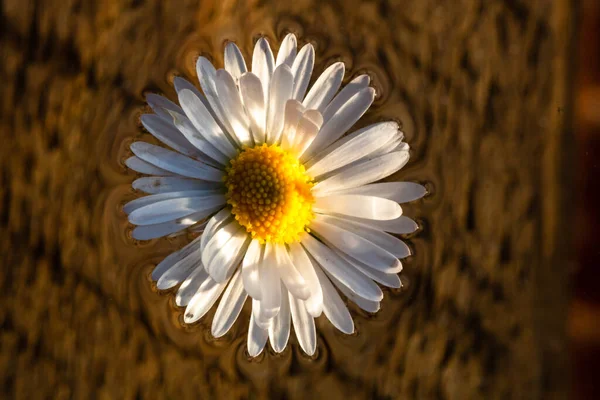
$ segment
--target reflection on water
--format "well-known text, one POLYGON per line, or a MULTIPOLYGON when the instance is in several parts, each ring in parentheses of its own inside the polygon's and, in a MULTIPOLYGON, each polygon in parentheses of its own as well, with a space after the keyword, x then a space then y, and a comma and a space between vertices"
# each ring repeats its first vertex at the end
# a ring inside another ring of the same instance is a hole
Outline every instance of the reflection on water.
MULTIPOLYGON (((0 280, 5 292, 1 314, 4 392, 8 397, 109 398, 201 397, 212 398, 304 398, 310 395, 335 398, 470 398, 518 395, 530 399, 565 385, 541 364, 549 355, 545 341, 552 339, 554 355, 563 349, 558 327, 547 327, 542 337, 536 329, 546 328, 545 306, 560 320, 564 288, 548 283, 554 302, 534 300, 534 293, 544 299, 534 275, 542 261, 541 244, 549 228, 540 225, 548 197, 541 195, 544 170, 539 154, 549 154, 563 118, 552 112, 562 93, 562 77, 557 70, 563 63, 567 39, 549 33, 569 24, 554 3, 493 7, 473 6, 478 2, 408 0, 401 2, 316 2, 300 0, 287 5, 267 1, 171 2, 100 2, 69 6, 62 2, 39 2, 32 8, 17 2, 3 10, 7 33, 0 38, 7 79, 1 121, 13 135, 2 153, 1 218, 7 228, 2 251, 7 270, 0 280), (124 166, 132 140, 154 141, 141 128, 145 92, 158 92, 174 100, 173 77, 182 75, 195 83, 195 58, 203 54, 221 68, 224 43, 235 40, 248 60, 256 38, 266 35, 275 50, 286 32, 296 32, 300 46, 309 41, 316 47, 315 77, 335 60, 346 63, 346 83, 361 73, 368 73, 377 92, 376 102, 354 128, 389 119, 399 121, 412 148, 410 164, 388 179, 425 183, 432 195, 403 207, 406 215, 415 217, 422 229, 407 237, 414 254, 404 262, 402 290, 387 290, 379 312, 372 316, 349 303, 357 333, 344 336, 322 317, 317 320, 318 350, 312 359, 301 353, 292 334, 289 347, 279 356, 270 351, 251 361, 245 352, 249 302, 229 334, 217 341, 209 335, 214 308, 198 323, 187 327, 171 292, 157 293, 149 274, 160 259, 190 240, 185 236, 136 243, 121 206, 138 195, 129 187, 136 175, 124 166)), ((564 274, 555 267, 546 273, 564 274)))

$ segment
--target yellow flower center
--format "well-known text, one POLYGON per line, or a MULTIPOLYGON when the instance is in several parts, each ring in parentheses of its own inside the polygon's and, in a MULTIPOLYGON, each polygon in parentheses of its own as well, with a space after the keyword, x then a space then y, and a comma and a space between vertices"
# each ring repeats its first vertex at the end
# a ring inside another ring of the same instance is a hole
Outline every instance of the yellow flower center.
POLYGON ((279 146, 262 144, 252 148, 245 148, 238 156, 233 159, 225 177, 225 184, 227 188, 227 201, 231 206, 236 219, 254 239, 258 239, 262 243, 268 242, 279 243, 291 243, 299 240, 309 222, 313 219, 312 206, 314 200, 311 190, 313 184, 305 169, 296 158, 283 150, 279 146))

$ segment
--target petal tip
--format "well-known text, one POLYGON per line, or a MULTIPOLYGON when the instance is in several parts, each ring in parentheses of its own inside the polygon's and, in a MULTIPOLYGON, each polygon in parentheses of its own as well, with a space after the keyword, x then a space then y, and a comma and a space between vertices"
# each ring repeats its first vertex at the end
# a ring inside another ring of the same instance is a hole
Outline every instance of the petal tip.
POLYGON ((295 34, 290 32, 290 33, 287 34, 282 41, 282 42, 286 40, 291 40, 295 42, 297 41, 295 34))
POLYGON ((263 348, 252 346, 248 346, 247 349, 248 353, 250 357, 256 357, 262 353, 263 349, 263 348))
POLYGON ((342 327, 345 329, 340 329, 341 332, 347 335, 351 335, 354 334, 355 330, 353 322, 352 325, 346 326, 348 327, 342 327))
POLYGON ((182 303, 185 301, 184 300, 182 296, 178 295, 177 295, 175 299, 175 302, 176 306, 180 307, 184 307, 186 305, 182 303))
POLYGON ((214 324, 211 328, 211 335, 216 339, 218 339, 224 336, 227 333, 220 327, 215 327, 214 324))
POLYGON ((225 45, 225 49, 237 49, 238 47, 235 42, 231 41, 227 41, 227 43, 225 45))
POLYGON ((314 356, 316 352, 316 343, 315 343, 308 348, 304 348, 302 345, 301 347, 305 354, 310 357, 314 356))

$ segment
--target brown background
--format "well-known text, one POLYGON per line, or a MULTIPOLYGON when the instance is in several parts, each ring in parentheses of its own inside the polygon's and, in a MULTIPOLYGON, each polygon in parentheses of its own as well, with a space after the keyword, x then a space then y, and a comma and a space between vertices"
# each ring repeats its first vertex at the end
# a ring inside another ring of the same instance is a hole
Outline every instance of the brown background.
POLYGON ((6 398, 307 398, 513 398, 534 399, 565 398, 569 387, 566 323, 568 283, 573 232, 572 211, 573 145, 570 130, 574 104, 572 92, 576 2, 565 0, 416 0, 347 2, 293 1, 196 1, 118 0, 101 2, 4 0, 1 4, 0 39, 0 260, 0 394, 6 398), (135 175, 122 166, 133 138, 146 138, 139 125, 145 91, 159 92, 175 98, 170 82, 175 74, 194 79, 194 59, 202 53, 221 66, 224 40, 236 40, 248 58, 255 38, 266 34, 274 47, 289 30, 317 47, 316 73, 337 59, 347 63, 347 79, 368 71, 379 96, 360 124, 391 118, 401 122, 413 150, 410 164, 393 178, 423 182, 432 195, 404 209, 424 227, 408 239, 415 252, 402 273, 405 289, 387 293, 380 312, 372 317, 351 306, 359 333, 345 337, 319 318, 319 350, 314 360, 302 356, 295 342, 279 357, 270 352, 252 361, 245 354, 248 309, 225 339, 214 341, 207 330, 213 313, 193 327, 184 327, 171 294, 158 294, 147 277, 154 263, 187 241, 185 237, 134 244, 121 205, 135 196, 129 186, 135 175))
POLYGON ((574 398, 587 399, 600 397, 600 386, 597 379, 597 372, 600 368, 600 292, 597 287, 600 280, 600 249, 597 244, 600 233, 600 188, 597 177, 600 170, 600 85, 600 2, 593 0, 586 0, 582 2, 578 44, 576 91, 576 115, 575 113, 577 150, 576 167, 576 227, 575 240, 578 257, 573 276, 573 295, 569 315, 569 333, 574 370, 573 379, 574 398))

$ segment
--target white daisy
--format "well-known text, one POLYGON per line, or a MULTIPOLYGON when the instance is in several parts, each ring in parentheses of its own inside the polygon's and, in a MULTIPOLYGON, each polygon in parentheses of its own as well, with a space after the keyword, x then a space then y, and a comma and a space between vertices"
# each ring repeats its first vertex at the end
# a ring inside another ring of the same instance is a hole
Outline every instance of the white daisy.
POLYGON ((367 75, 358 76, 339 91, 346 67, 340 61, 328 67, 307 92, 314 64, 314 47, 308 43, 298 53, 294 34, 286 36, 275 59, 266 38, 257 40, 249 72, 238 46, 229 42, 225 49, 225 69, 216 70, 204 56, 197 60, 197 72, 203 93, 185 79, 174 78, 179 104, 150 93, 146 100, 155 113, 140 117, 145 129, 173 150, 138 141, 130 146, 134 154, 125 164, 139 173, 152 175, 134 180, 133 187, 150 195, 129 202, 124 208, 131 223, 137 225, 132 234, 135 239, 146 240, 161 237, 189 228, 202 233, 185 247, 164 259, 151 274, 159 289, 168 289, 180 284, 176 297, 177 306, 185 307, 184 322, 198 322, 221 297, 212 324, 212 336, 221 337, 232 327, 249 295, 253 301, 248 337, 248 353, 254 357, 262 352, 268 338, 275 353, 285 350, 292 325, 303 352, 312 356, 316 349, 315 318, 324 313, 334 326, 348 335, 354 331, 353 320, 338 291, 367 312, 377 312, 384 293, 376 283, 393 288, 400 288, 401 259, 411 254, 407 245, 393 234, 412 233, 418 224, 403 215, 399 204, 420 198, 427 192, 423 186, 408 182, 374 183, 401 169, 409 160, 409 149, 396 122, 380 122, 343 136, 372 104, 375 94, 367 75))

